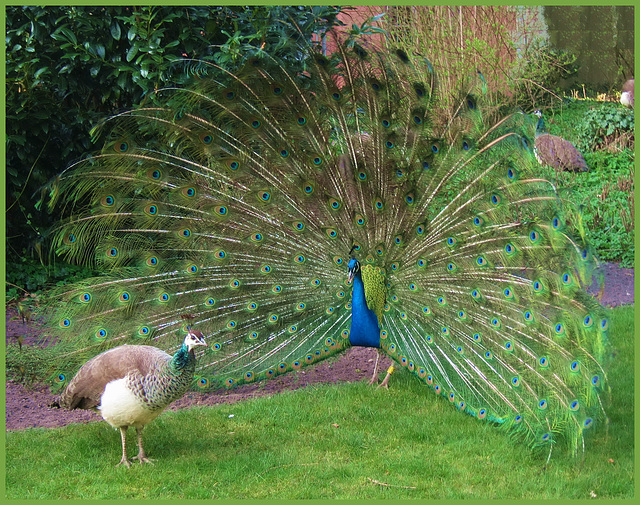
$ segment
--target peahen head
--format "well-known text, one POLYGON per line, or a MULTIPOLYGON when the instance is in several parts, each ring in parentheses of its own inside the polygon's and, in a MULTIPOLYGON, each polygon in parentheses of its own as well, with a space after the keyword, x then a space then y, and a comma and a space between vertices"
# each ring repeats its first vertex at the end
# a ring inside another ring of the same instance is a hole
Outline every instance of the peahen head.
POLYGON ((187 352, 191 352, 195 347, 200 346, 207 346, 207 345, 204 339, 204 335, 200 331, 191 329, 192 328, 188 327, 188 333, 184 341, 183 346, 186 347, 187 352))
POLYGON ((189 326, 187 326, 188 333, 184 340, 183 344, 173 356, 170 367, 183 373, 193 373, 196 359, 194 349, 198 346, 207 346, 203 335, 200 331, 194 330, 189 326))
POLYGON ((539 110, 535 110, 533 114, 538 117, 538 120, 536 126, 536 134, 540 134, 545 132, 546 128, 544 120, 542 116, 542 112, 539 110))

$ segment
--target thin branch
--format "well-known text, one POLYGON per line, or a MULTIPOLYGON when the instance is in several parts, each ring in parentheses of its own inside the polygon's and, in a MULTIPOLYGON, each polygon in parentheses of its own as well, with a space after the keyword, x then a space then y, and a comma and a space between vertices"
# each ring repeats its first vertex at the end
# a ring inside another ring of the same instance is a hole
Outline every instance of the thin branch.
POLYGON ((367 478, 369 481, 375 484, 385 487, 389 487, 407 489, 418 489, 415 487, 411 486, 407 486, 393 485, 385 483, 369 478, 367 478))

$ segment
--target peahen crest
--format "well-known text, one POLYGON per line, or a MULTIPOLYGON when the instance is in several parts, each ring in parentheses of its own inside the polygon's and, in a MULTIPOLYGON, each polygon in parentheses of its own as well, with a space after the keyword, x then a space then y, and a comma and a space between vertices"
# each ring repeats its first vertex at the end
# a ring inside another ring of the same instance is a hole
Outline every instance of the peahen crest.
POLYGON ((491 122, 482 115, 484 79, 460 93, 459 106, 444 123, 434 113, 439 104, 435 73, 429 62, 397 51, 384 51, 342 41, 330 57, 310 48, 305 55, 306 72, 292 73, 264 53, 234 75, 213 66, 186 88, 162 90, 165 107, 144 107, 114 116, 99 127, 105 143, 102 151, 65 171, 51 192, 68 207, 68 218, 58 227, 54 249, 68 260, 97 264, 105 275, 63 288, 51 325, 64 351, 53 376, 64 382, 88 355, 121 343, 152 340, 169 351, 176 349, 185 326, 180 314, 191 313, 211 347, 198 361, 196 387, 208 389, 256 381, 311 365, 354 344, 376 346, 462 412, 504 426, 534 447, 565 439, 572 448, 582 446, 583 432, 605 417, 599 393, 608 387, 602 365, 608 323, 600 305, 584 291, 596 261, 579 228, 575 230, 551 182, 539 176, 533 149, 535 125, 521 112, 491 122))

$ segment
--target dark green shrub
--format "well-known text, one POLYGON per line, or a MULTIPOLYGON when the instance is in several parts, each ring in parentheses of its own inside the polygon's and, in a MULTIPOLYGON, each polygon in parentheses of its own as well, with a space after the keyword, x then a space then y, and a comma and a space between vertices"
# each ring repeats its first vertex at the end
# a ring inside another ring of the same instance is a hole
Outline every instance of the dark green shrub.
MULTIPOLYGON (((213 62, 230 69, 237 67, 253 52, 265 51, 291 61, 297 60, 296 44, 341 23, 335 18, 343 8, 326 6, 195 6, 191 7, 159 6, 134 7, 128 6, 7 6, 6 11, 6 188, 7 210, 5 215, 7 259, 17 266, 28 257, 37 264, 36 253, 46 249, 46 231, 60 218, 56 210, 51 215, 39 210, 36 206, 41 189, 50 179, 83 156, 95 149, 88 133, 96 123, 112 114, 153 100, 156 89, 174 85, 188 78, 189 67, 181 62, 187 59, 213 62)), ((13 283, 30 290, 42 285, 44 273, 18 267, 13 283), (35 275, 29 282, 24 272, 35 275)), ((14 298, 20 290, 15 287, 9 298, 14 298)))
POLYGON ((49 287, 63 285, 96 275, 97 273, 89 268, 60 262, 47 266, 32 258, 24 257, 14 260, 9 260, 6 264, 6 302, 11 303, 32 295, 39 296, 41 291, 49 287))
POLYGON ((608 102, 597 108, 593 108, 586 111, 582 120, 576 127, 576 132, 578 139, 578 148, 585 150, 599 150, 604 149, 612 151, 619 151, 625 148, 634 149, 634 111, 608 102))
POLYGON ((158 6, 135 7, 119 6, 98 7, 90 6, 7 6, 6 11, 6 188, 7 203, 6 224, 6 246, 8 256, 18 258, 32 252, 44 233, 57 219, 56 213, 50 216, 34 208, 40 188, 49 180, 79 158, 94 150, 88 131, 100 120, 114 113, 154 99, 155 90, 184 81, 188 69, 181 61, 195 59, 213 62, 232 69, 240 64, 253 52, 262 50, 292 61, 297 60, 296 43, 302 40, 306 43, 314 33, 320 34, 339 23, 336 17, 343 8, 320 6, 196 6, 192 7, 158 6))

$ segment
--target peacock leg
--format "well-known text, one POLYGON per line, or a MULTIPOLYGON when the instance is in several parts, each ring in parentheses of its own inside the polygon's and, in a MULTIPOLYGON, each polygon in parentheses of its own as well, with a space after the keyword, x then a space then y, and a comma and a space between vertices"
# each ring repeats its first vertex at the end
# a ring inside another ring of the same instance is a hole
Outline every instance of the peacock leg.
POLYGON ((380 353, 379 349, 376 349, 376 358, 374 367, 374 371, 371 379, 369 383, 369 385, 373 385, 377 383, 378 381, 378 365, 380 357, 380 353))
POLYGON ((144 452, 142 441, 142 433, 143 427, 136 427, 137 434, 138 444, 139 451, 137 456, 133 457, 134 460, 139 460, 141 464, 144 463, 148 463, 153 464, 151 459, 147 458, 144 452))
POLYGON ((126 450, 126 432, 128 427, 120 427, 121 438, 122 442, 122 458, 121 460, 116 466, 123 464, 127 467, 131 467, 131 463, 128 460, 126 450))
POLYGON ((388 383, 391 376, 394 371, 395 370, 393 366, 390 366, 384 379, 380 385, 379 384, 378 388, 383 387, 387 389, 389 388, 388 383))

